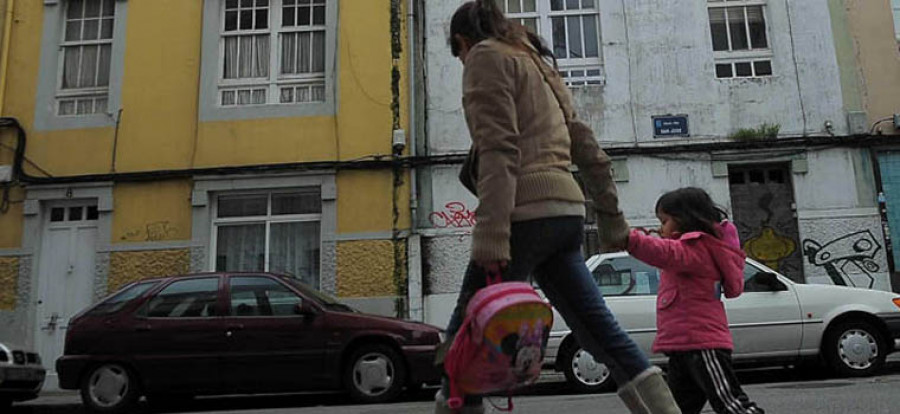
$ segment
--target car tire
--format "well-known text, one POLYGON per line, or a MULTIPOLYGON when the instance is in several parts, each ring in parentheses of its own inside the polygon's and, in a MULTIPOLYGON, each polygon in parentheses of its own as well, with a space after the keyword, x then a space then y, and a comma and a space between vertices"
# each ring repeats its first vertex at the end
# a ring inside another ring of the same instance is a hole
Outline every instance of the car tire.
POLYGON ((572 345, 567 347, 561 352, 560 359, 560 365, 569 385, 578 392, 585 393, 594 393, 610 391, 615 389, 616 385, 607 366, 605 364, 595 361, 593 357, 586 351, 578 345, 572 345))
POLYGON ((407 375, 406 368, 403 358, 390 346, 383 344, 366 344, 352 351, 345 367, 344 378, 344 383, 352 398, 356 401, 362 403, 379 403, 389 401, 397 397, 403 389, 407 375))
POLYGON ((107 363, 94 366, 84 375, 81 385, 81 396, 83 404, 90 411, 100 413, 129 413, 140 397, 140 386, 137 376, 127 367, 118 363, 107 363))
POLYGON ((870 376, 878 372, 884 365, 886 357, 886 343, 882 334, 873 324, 863 321, 849 321, 840 323, 828 329, 823 340, 823 355, 828 365, 839 375, 849 377, 859 377, 870 376))
POLYGON ((0 398, 0 409, 4 409, 4 413, 9 407, 11 407, 13 401, 9 398, 0 398))

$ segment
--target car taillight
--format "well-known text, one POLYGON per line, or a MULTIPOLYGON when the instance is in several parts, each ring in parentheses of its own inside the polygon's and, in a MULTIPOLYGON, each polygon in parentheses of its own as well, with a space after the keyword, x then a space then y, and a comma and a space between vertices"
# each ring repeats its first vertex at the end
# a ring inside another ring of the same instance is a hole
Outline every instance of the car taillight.
POLYGON ((892 300, 895 305, 899 308, 900 308, 900 297, 897 297, 892 300))

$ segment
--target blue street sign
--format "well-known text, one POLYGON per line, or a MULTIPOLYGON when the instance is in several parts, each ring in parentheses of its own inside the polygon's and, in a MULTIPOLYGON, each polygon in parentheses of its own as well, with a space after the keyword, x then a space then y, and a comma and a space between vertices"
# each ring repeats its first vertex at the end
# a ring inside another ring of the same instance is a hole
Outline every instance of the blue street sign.
POLYGON ((678 115, 676 116, 656 116, 652 117, 654 128, 654 138, 679 137, 689 137, 690 135, 687 115, 678 115))

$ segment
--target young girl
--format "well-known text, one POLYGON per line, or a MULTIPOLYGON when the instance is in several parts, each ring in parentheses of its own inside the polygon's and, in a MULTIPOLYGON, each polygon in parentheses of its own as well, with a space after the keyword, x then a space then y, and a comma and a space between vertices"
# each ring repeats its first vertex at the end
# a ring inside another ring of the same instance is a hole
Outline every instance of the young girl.
POLYGON ((632 256, 662 270, 657 301, 657 334, 652 351, 664 353, 669 357, 668 384, 682 412, 686 414, 699 414, 707 400, 717 413, 751 414, 764 413, 742 390, 732 369, 731 356, 733 345, 721 293, 727 298, 737 298, 743 291, 743 272, 745 255, 741 250, 736 228, 726 218, 726 213, 714 204, 709 195, 700 188, 684 188, 664 194, 656 204, 656 213, 661 223, 660 238, 650 236, 639 230, 632 230, 628 243, 628 250, 632 256))

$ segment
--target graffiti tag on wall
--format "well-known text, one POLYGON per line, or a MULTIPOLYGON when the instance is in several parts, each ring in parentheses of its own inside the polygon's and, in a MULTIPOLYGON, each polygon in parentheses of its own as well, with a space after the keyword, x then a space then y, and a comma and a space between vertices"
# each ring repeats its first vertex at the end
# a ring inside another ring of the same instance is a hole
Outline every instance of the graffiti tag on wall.
POLYGON ((169 221, 160 221, 146 224, 144 229, 134 229, 125 233, 121 236, 121 240, 137 241, 141 240, 151 242, 156 241, 171 240, 176 236, 178 229, 171 225, 169 221))
POLYGON ((432 212, 429 216, 429 220, 435 228, 463 228, 474 227, 476 220, 475 213, 467 208, 464 203, 457 201, 446 203, 444 211, 432 212))
POLYGON ((828 242, 823 245, 813 240, 808 239, 803 241, 803 253, 812 265, 823 267, 835 285, 844 286, 852 285, 858 287, 850 276, 854 273, 861 273, 869 279, 868 288, 873 288, 875 280, 873 273, 880 271, 880 266, 874 260, 875 255, 882 247, 872 233, 868 230, 858 232, 846 235, 828 242))

